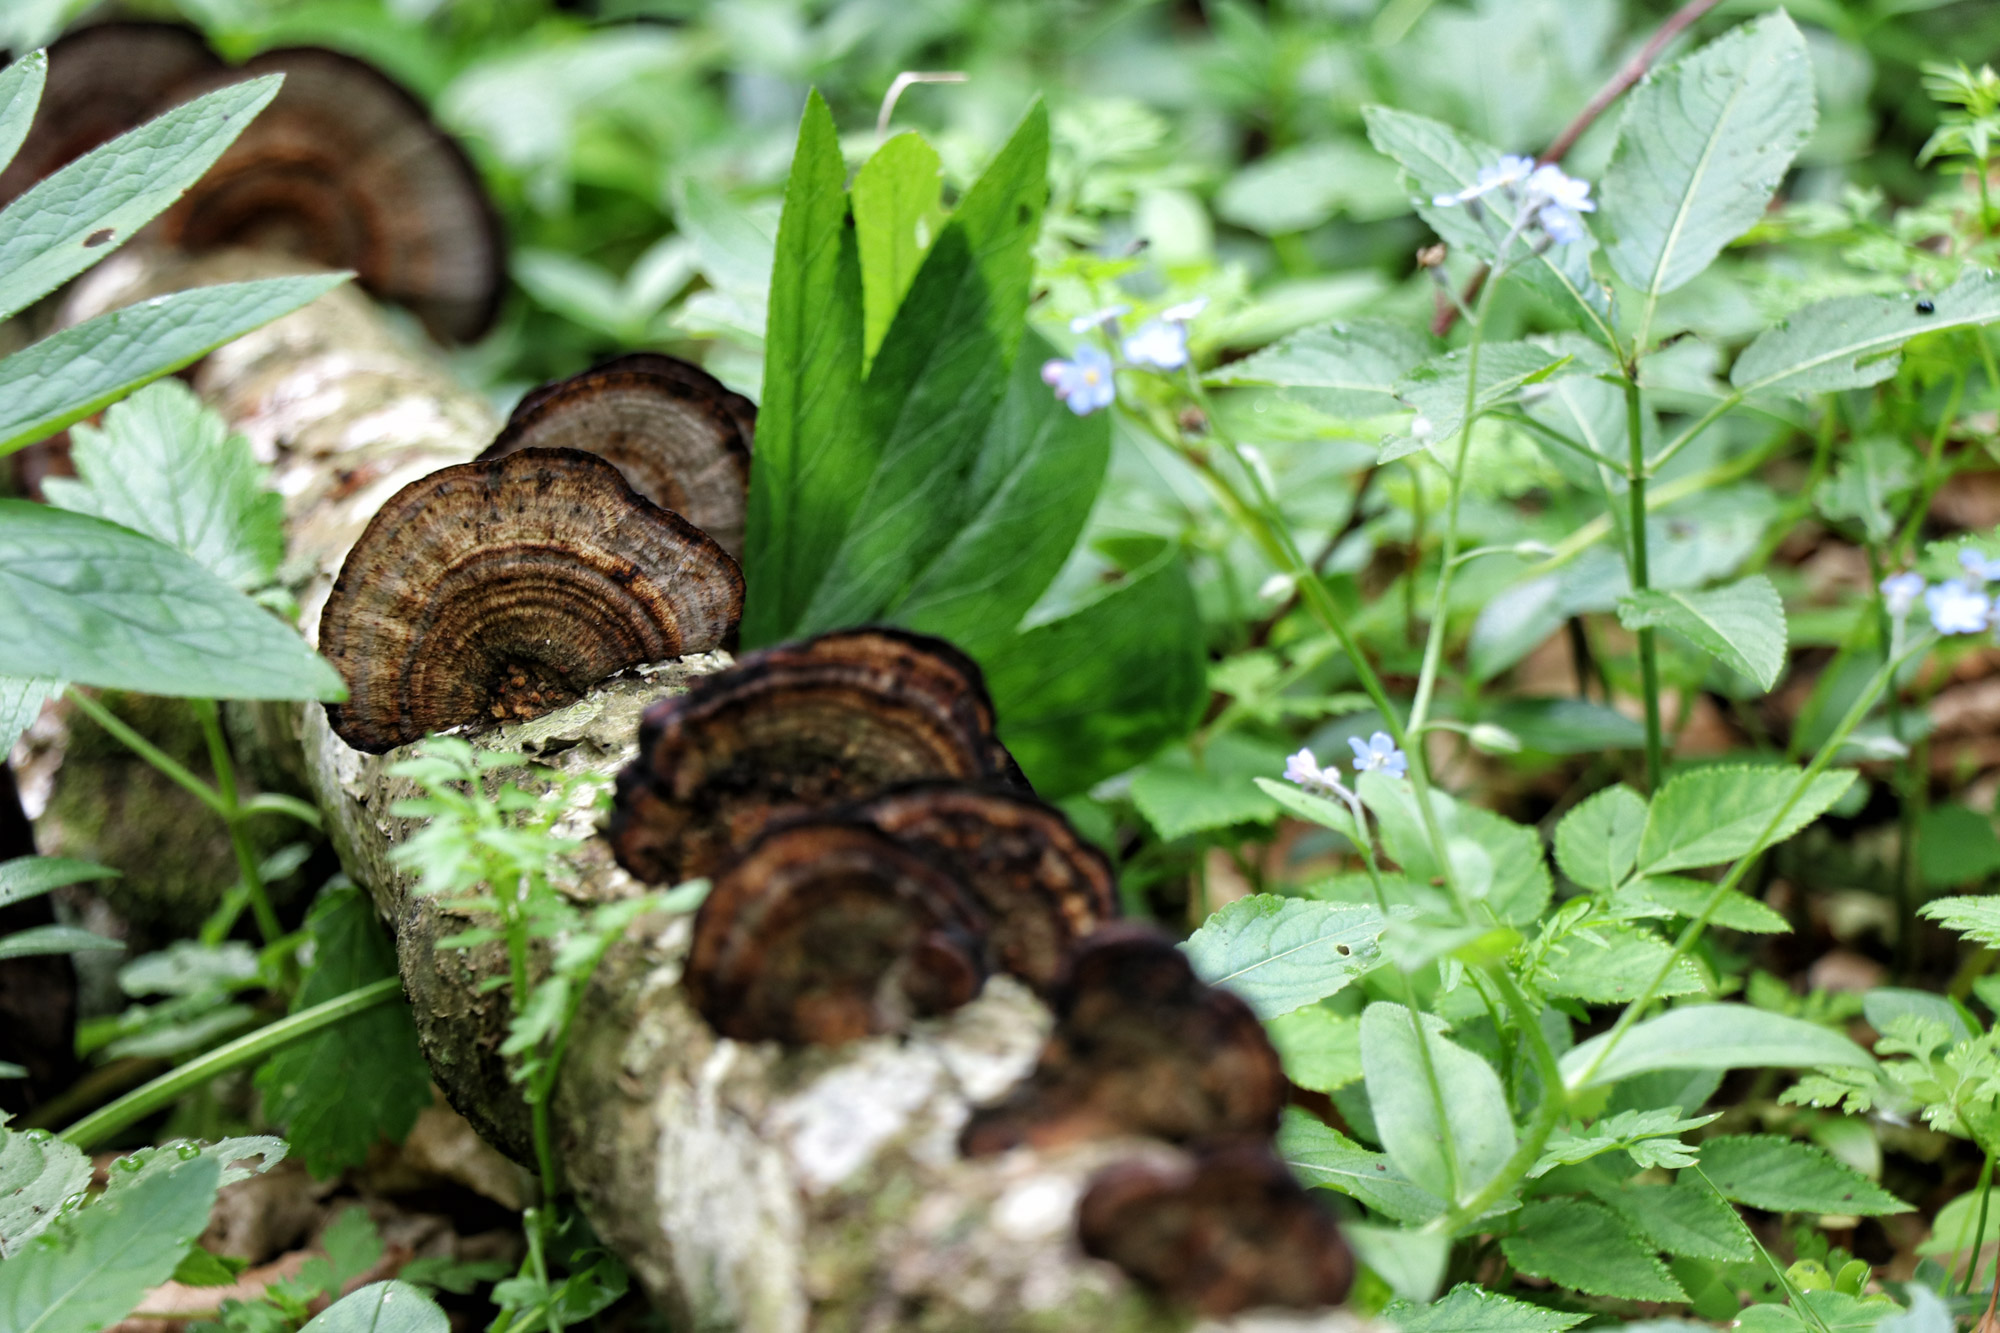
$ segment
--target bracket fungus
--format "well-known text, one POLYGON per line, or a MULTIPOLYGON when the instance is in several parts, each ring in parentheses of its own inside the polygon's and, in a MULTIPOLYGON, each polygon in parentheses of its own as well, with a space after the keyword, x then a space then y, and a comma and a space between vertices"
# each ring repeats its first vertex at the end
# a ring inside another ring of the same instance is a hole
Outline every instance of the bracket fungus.
POLYGON ((756 407, 697 366, 662 355, 643 353, 621 357, 570 378, 541 387, 525 397, 483 459, 534 447, 567 447, 598 454, 616 466, 638 493, 700 526, 735 557, 741 554, 756 407))
POLYGON ((1280 1060, 1253 1011, 1237 996, 1199 981, 1183 953, 1163 934, 1150 927, 1121 922, 1105 926, 1079 945, 1049 999, 1057 1021, 1032 1075, 1007 1098, 974 1114, 960 1138, 966 1156, 989 1156, 1024 1144, 1042 1148, 1119 1135, 1146 1135, 1177 1143, 1234 1137, 1269 1138, 1275 1131, 1289 1090, 1280 1060))
POLYGON ((994 734, 994 713, 977 666, 944 641, 888 628, 839 631, 746 654, 732 669, 696 681, 686 694, 664 700, 647 710, 639 731, 639 756, 619 774, 608 836, 619 863, 643 882, 668 883, 715 873, 775 819, 869 796, 895 784, 928 778, 997 782, 1026 790, 1027 782, 994 734))
POLYGON ((977 899, 990 918, 993 965, 1020 978, 1045 995, 1056 982, 1074 945, 1117 914, 1114 874, 1107 858, 1079 835, 1060 811, 1029 795, 1001 788, 929 781, 889 791, 856 807, 854 814, 945 869, 977 899))
POLYGON ((1131 1161, 1106 1168, 1091 1179, 1078 1209, 1078 1236, 1085 1253, 1111 1262, 1153 1291, 1211 1317, 1225 1317, 1257 1306, 1314 1309, 1339 1304, 1351 1285, 1355 1264, 1333 1218, 1263 1145, 1237 1142, 1200 1153, 1180 1164, 1131 1161))
POLYGON ((697 914, 683 982, 694 1005, 720 1034, 741 1040, 773 1039, 792 1044, 836 1044, 906 1027, 910 1019, 947 1012, 973 999, 986 978, 983 916, 947 874, 866 824, 820 821, 776 827, 757 840, 716 882, 697 914))
POLYGON ((640 498, 605 460, 576 450, 528 450, 500 459, 443 468, 403 488, 382 507, 348 554, 320 620, 319 647, 349 685, 348 703, 326 705, 333 731, 354 748, 377 754, 451 726, 532 717, 569 703, 602 679, 624 668, 727 646, 740 618, 744 583, 735 562, 698 528, 640 498))

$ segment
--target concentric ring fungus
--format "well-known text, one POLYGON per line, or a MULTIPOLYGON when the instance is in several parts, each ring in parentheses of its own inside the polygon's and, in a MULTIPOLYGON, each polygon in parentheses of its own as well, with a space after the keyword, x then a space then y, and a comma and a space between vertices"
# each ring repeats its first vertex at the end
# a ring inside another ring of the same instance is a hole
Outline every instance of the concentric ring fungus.
POLYGON ((1198 980, 1183 954, 1166 936, 1149 927, 1117 922, 1096 932, 1073 952, 1068 970, 1049 999, 1057 1022, 1032 1076, 1005 1101, 974 1114, 960 1141, 967 1156, 991 1155, 1024 1144, 1047 1148, 1082 1140, 1131 1134, 1184 1143, 1233 1137, 1268 1138, 1275 1133, 1288 1090, 1282 1066, 1253 1011, 1240 998, 1198 980))
POLYGON ((721 876, 698 912, 684 983, 690 999, 720 1034, 741 1040, 774 1039, 791 1044, 835 1044, 904 1028, 912 1018, 947 1012, 975 996, 986 977, 983 915, 946 873, 866 824, 818 820, 775 828, 759 839, 721 876))
POLYGON ((743 584, 735 562, 698 528, 637 496, 606 461, 574 450, 528 450, 496 460, 447 467, 405 487, 385 504, 350 551, 321 617, 319 647, 348 683, 350 701, 327 706, 332 729, 352 747, 377 754, 447 727, 531 717, 564 705, 621 668, 726 646, 740 618, 743 584))
POLYGON ((1112 1262, 1150 1289, 1215 1318, 1257 1307, 1318 1308, 1338 1304, 1346 1295, 1353 1277, 1353 1259, 1332 1218, 1264 1146, 1240 1142, 1200 1154, 1180 1165, 1130 1161, 1105 1169, 1093 1178, 1079 1206, 1078 1234, 1085 1253, 1112 1262))
POLYGON ((688 692, 649 708, 640 727, 638 756, 620 775, 608 836, 620 864, 644 882, 659 883, 715 874, 773 820, 869 796, 895 784, 926 778, 997 782, 1026 789, 1025 780, 995 736, 993 710, 977 666, 944 641, 883 628, 839 631, 746 654, 733 669, 696 681, 688 692))
POLYGON ((481 457, 494 458, 528 447, 565 447, 598 454, 613 464, 640 495, 691 520, 734 556, 741 553, 755 406, 698 367, 663 355, 643 353, 623 357, 532 392, 517 406, 501 434, 481 457))

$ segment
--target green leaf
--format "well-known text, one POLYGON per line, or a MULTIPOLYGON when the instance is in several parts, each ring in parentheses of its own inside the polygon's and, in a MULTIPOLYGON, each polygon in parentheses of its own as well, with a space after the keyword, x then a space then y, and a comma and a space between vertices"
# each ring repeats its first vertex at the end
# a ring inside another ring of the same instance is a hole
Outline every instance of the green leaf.
POLYGON ((93 1165, 80 1149, 43 1131, 20 1132, 0 1128, 0 1262, 18 1257, 30 1241, 54 1222, 66 1203, 89 1186, 93 1165))
POLYGON ((1785 665, 1787 641, 1786 623, 1781 599, 1768 578, 1760 573, 1727 586, 1705 590, 1640 589, 1619 599, 1618 610, 1622 625, 1632 630, 1662 626, 1679 633, 1735 671, 1757 682, 1762 689, 1771 690, 1785 665))
POLYGON ((1873 1216, 1911 1211, 1911 1207, 1814 1145, 1771 1135, 1727 1135, 1703 1142, 1701 1172, 1726 1199, 1770 1211, 1873 1216))
MULTIPOLYGON (((1464 419, 1470 364, 1470 349, 1458 349, 1421 363, 1396 385, 1396 394, 1419 413, 1410 436, 1386 443, 1379 458, 1383 462, 1407 456, 1425 447, 1455 449, 1457 434, 1464 419)), ((1487 343, 1479 353, 1476 409, 1480 414, 1510 399, 1525 387, 1545 380, 1572 359, 1529 341, 1487 343)))
POLYGON ((1562 1333, 1589 1318, 1587 1314, 1558 1311, 1517 1300, 1468 1282, 1459 1284, 1436 1303, 1420 1308, 1405 1302, 1393 1302, 1381 1312, 1401 1333, 1562 1333))
POLYGON ((19 500, 0 500, 0 623, 34 626, 34 633, 0 636, 0 672, 20 676, 59 677, 90 685, 180 696, 249 699, 341 699, 346 689, 333 669, 277 618, 185 556, 150 538, 101 520, 19 500))
POLYGON ((1286 812, 1296 817, 1340 833, 1358 846, 1365 844, 1366 835, 1356 824, 1353 813, 1344 803, 1303 790, 1291 784, 1266 777, 1259 777, 1254 780, 1258 789, 1286 812))
POLYGON ((59 887, 88 881, 120 877, 120 871, 96 863, 75 859, 49 856, 27 856, 0 862, 0 909, 39 896, 59 887))
POLYGON ((62 691, 62 681, 0 675, 0 762, 4 762, 20 737, 38 718, 45 703, 62 691))
POLYGON ((1628 96, 1616 150, 1601 183, 1598 219, 1611 269, 1650 301, 1687 283, 1709 266, 1723 247, 1757 222, 1816 122, 1812 64, 1803 37, 1782 10, 1740 27, 1651 76, 1628 96))
POLYGON ((1579 1164, 1613 1150, 1623 1150, 1640 1169, 1685 1167, 1697 1160, 1697 1150, 1681 1141, 1680 1135, 1713 1122, 1720 1114, 1683 1119, 1678 1106, 1628 1111, 1606 1115, 1581 1130, 1560 1130, 1548 1139, 1544 1151, 1528 1174, 1537 1179, 1559 1166, 1579 1164))
POLYGON ((0 1264, 0 1326, 18 1333, 81 1333, 125 1317, 149 1288, 166 1280, 205 1226, 218 1188, 220 1166, 212 1159, 198 1155, 64 1217, 24 1252, 0 1264))
POLYGON ((0 457, 96 413, 143 384, 190 364, 223 344, 300 307, 348 279, 345 273, 277 278, 204 287, 156 298, 101 315, 44 339, 0 361, 0 457))
POLYGON ((1631 1027, 1586 1083, 1583 1076, 1608 1043, 1609 1032, 1584 1042, 1563 1055, 1560 1062, 1566 1083, 1573 1089, 1613 1082, 1655 1070, 1811 1067, 1825 1065, 1873 1068, 1873 1057, 1846 1037, 1816 1024, 1739 1004, 1696 1004, 1683 1006, 1631 1027))
POLYGON ((0 72, 0 170, 4 170, 13 160, 30 129, 44 88, 47 70, 47 52, 38 50, 21 56, 0 72))
POLYGON ((1209 386, 1264 386, 1288 390, 1286 394, 1323 412, 1340 417, 1371 417, 1399 411, 1395 387, 1431 352, 1428 341, 1402 324, 1373 320, 1334 321, 1309 326, 1248 357, 1223 365, 1204 377, 1209 386))
POLYGON ((1947 929, 1990 947, 2000 947, 2000 896, 1963 896, 1935 899, 1919 907, 1919 915, 1939 923, 1947 929))
POLYGON ((1165 762, 1170 755, 1143 768, 1133 778, 1130 789, 1134 805, 1161 838, 1169 841, 1196 833, 1212 831, 1246 823, 1268 825, 1280 814, 1276 804, 1239 776, 1165 762))
POLYGON ((1583 888, 1605 893, 1624 881, 1633 868, 1647 812, 1646 800, 1624 784, 1616 784, 1588 798, 1565 816, 1557 826, 1553 843, 1558 866, 1567 877, 1583 888))
POLYGON ((1302 1088, 1329 1093, 1362 1079, 1362 1074, 1359 1017, 1336 1013, 1322 1005, 1309 1005, 1266 1021, 1266 1031, 1280 1055, 1288 1078, 1302 1088))
POLYGON ((338 1300, 304 1326, 300 1333, 448 1333, 451 1323, 441 1308, 421 1289, 399 1280, 373 1282, 338 1300))
POLYGON ((105 257, 174 201, 208 169, 278 91, 283 76, 272 74, 232 84, 182 105, 78 158, 30 188, 0 213, 0 318, 7 318, 105 257))
POLYGON ((1733 387, 1745 394, 1774 390, 1804 395, 1870 386, 1892 377, 1899 366, 1901 345, 1916 335, 2000 321, 2000 277, 1974 269, 1957 280, 1951 287, 1928 298, 1934 309, 1924 314, 1912 296, 1845 296, 1817 302, 1793 314, 1784 322, 1758 336, 1735 362, 1730 377, 1733 387))
MULTIPOLYGON (((431 1099, 429 1071, 417 1047, 415 1028, 406 1005, 395 1003, 374 1007, 271 1055, 255 1076, 268 1117, 284 1126, 289 1142, 315 1176, 324 1178, 345 1167, 359 1164, 379 1139, 402 1140, 431 1099), (341 1096, 326 1096, 327 1088, 342 1088, 341 1096)), ((292 1004, 295 1013, 397 972, 395 953, 376 920, 371 902, 357 888, 348 886, 326 890, 315 903, 306 924, 315 944, 314 962, 292 1004)))
POLYGON ((1277 1152, 1302 1182, 1348 1195, 1375 1211, 1405 1224, 1420 1224, 1445 1212, 1445 1202, 1410 1182, 1386 1155, 1368 1151, 1302 1110, 1295 1107, 1285 1109, 1276 1144, 1277 1152))
MULTIPOLYGON (((1449 850, 1461 891, 1488 904, 1500 922, 1520 926, 1535 920, 1550 901, 1554 890, 1539 834, 1533 829, 1434 790, 1430 800, 1449 850)), ((1432 851, 1417 808, 1414 790, 1408 782, 1374 771, 1362 774, 1356 783, 1361 800, 1376 817, 1383 848, 1409 876, 1420 881, 1437 879, 1443 872, 1432 851)))
POLYGON ((1381 963, 1378 942, 1389 921, 1377 907, 1254 894, 1230 903, 1214 914, 1182 945, 1196 974, 1209 984, 1223 987, 1242 997, 1263 1018, 1269 1019, 1333 995, 1381 963))
POLYGON ((1168 550, 1098 598, 1065 616, 1023 631, 989 650, 980 658, 1000 721, 1000 736, 1041 795, 1052 800, 1086 790, 1096 781, 1142 761, 1192 728, 1208 695, 1201 621, 1179 552, 1168 550))
POLYGON ((1517 1233, 1501 1241, 1501 1250, 1517 1270, 1587 1294, 1635 1300, 1681 1301, 1686 1295, 1662 1262, 1629 1233, 1614 1213, 1597 1203, 1578 1199, 1541 1199, 1522 1208, 1517 1233))
MULTIPOLYGON (((1625 927, 1593 926, 1588 932, 1580 931, 1568 935, 1552 951, 1536 981, 1548 993, 1600 1004, 1621 1003, 1635 999, 1653 980, 1672 952, 1666 942, 1651 934, 1625 927)), ((1655 994, 1665 997, 1700 993, 1704 988, 1700 973, 1686 958, 1680 958, 1660 983, 1655 994)))
POLYGON ((1723 1262, 1746 1262, 1755 1256, 1749 1237, 1734 1207, 1690 1174, 1688 1178, 1671 1185, 1630 1185, 1598 1191, 1596 1196, 1619 1216, 1631 1230, 1663 1251, 1676 1256, 1723 1262))
POLYGON ((0 938, 0 961, 28 957, 94 951, 119 951, 125 949, 125 944, 77 927, 63 925, 44 925, 17 932, 0 938))
MULTIPOLYGON (((1938 889, 1962 887, 1981 883, 2000 869, 2000 837, 1996 837, 1992 818, 1959 804, 1951 803, 1928 807, 1920 817, 1917 847, 1920 878, 1926 887, 1938 889)), ((0 742, 5 740, 4 730, 0 730, 0 742)))
MULTIPOLYGON (((1620 918, 1695 918, 1718 887, 1709 882, 1672 876, 1649 876, 1637 880, 1614 892, 1609 907, 1620 918)), ((1707 920, 1717 926, 1749 933, 1769 934, 1790 932, 1790 923, 1773 909, 1735 889, 1725 894, 1707 920)))
POLYGON ((1341 1233, 1359 1259, 1405 1301, 1426 1301, 1432 1298, 1443 1280, 1453 1241, 1447 1234, 1350 1222, 1343 1225, 1341 1233))
POLYGON ((1825 812, 1847 791, 1855 777, 1851 770, 1817 774, 1795 800, 1800 772, 1790 767, 1715 766, 1687 772, 1669 780, 1653 800, 1638 852, 1638 868, 1643 875, 1721 864, 1783 842, 1825 812))
POLYGON ((1448 1135, 1454 1149, 1460 1191, 1468 1195, 1497 1173, 1514 1149, 1515 1133, 1506 1093, 1497 1075, 1484 1059, 1425 1027, 1425 1043, 1437 1081, 1436 1096, 1427 1077, 1412 1011, 1399 1003, 1375 1002, 1363 1011, 1361 1026, 1362 1057, 1367 1090, 1385 1151, 1416 1185, 1437 1196, 1450 1197, 1451 1181, 1443 1146, 1448 1135))
POLYGON ((1828 518, 1848 520, 1858 524, 1864 536, 1880 545, 1896 533, 1904 501, 1918 484, 1917 458, 1910 448, 1894 438, 1874 438, 1857 441, 1845 448, 1832 476, 1822 481, 1813 491, 1813 503, 1828 518))
POLYGON ((941 229, 946 215, 941 203, 942 176, 939 156, 919 134, 905 131, 884 142, 856 174, 851 192, 861 271, 864 320, 864 360, 872 360, 918 270, 921 259, 941 229))
POLYGON ((976 658, 988 647, 1005 641, 1062 568, 1084 527, 1103 481, 1110 457, 1111 413, 1079 417, 1067 410, 1040 379, 1039 365, 1055 351, 1031 329, 966 480, 959 528, 914 570, 910 583, 882 613, 885 620, 949 639, 976 658))
POLYGON ((267 471, 255 460, 247 437, 230 434, 224 420, 177 380, 163 380, 146 387, 105 413, 102 430, 79 424, 71 430, 72 456, 79 478, 48 478, 43 487, 50 504, 102 518, 154 537, 183 552, 224 581, 247 591, 271 582, 284 551, 282 500, 265 485, 267 471))

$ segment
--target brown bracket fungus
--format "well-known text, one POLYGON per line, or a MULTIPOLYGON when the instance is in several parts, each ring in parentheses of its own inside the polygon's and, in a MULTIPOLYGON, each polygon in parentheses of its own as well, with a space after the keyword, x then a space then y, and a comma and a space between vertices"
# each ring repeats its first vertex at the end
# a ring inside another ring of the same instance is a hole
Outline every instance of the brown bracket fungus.
POLYGON ((687 692, 649 708, 640 727, 638 757, 620 773, 608 836, 619 863, 645 883, 669 883, 715 873, 775 819, 873 795, 891 785, 929 778, 1028 784, 994 735, 994 713, 977 666, 942 640, 895 630, 860 628, 748 653, 730 670, 696 681, 687 692))
POLYGON ((1038 992, 1046 994, 1057 980, 1074 945, 1117 914, 1114 873, 1106 857, 1077 833, 1060 811, 1031 796, 1005 789, 954 783, 922 783, 887 792, 855 808, 853 814, 934 861, 974 895, 989 916, 994 965, 1023 979, 1038 992))
POLYGON ((331 727, 351 747, 376 754, 453 726, 532 717, 569 703, 606 677, 628 667, 715 649, 732 642, 742 605, 743 579, 733 560, 699 529, 637 496, 608 462, 573 450, 530 450, 497 460, 446 467, 403 488, 380 509, 348 555, 320 620, 319 647, 349 684, 349 702, 327 706, 331 727))
POLYGON ((1113 923, 1081 943, 1049 999, 1057 1022, 1034 1072, 1008 1099, 974 1114, 960 1140, 967 1156, 987 1156, 1025 1144, 1046 1149, 1077 1141, 1131 1134, 1179 1142, 1236 1137, 1270 1138, 1277 1128, 1288 1091, 1282 1065, 1254 1012, 1239 997, 1199 981, 1183 954, 1163 933, 1136 923, 1113 923))
POLYGON ((1106 1169, 1094 1176, 1078 1207, 1078 1232, 1084 1252, 1110 1262, 1162 1296, 1218 1319, 1258 1306, 1316 1310, 1343 1301, 1353 1280, 1354 1262, 1333 1218, 1264 1146, 1240 1142, 1202 1153, 1179 1165, 1129 1161, 1106 1169))
POLYGON ((790 1044, 835 1044, 905 1028, 912 1018, 944 1013, 973 999, 986 979, 984 923, 979 911, 944 872, 872 828, 847 822, 810 822, 772 829, 720 876, 699 910, 683 981, 692 1002, 720 1034, 741 1040, 776 1040, 790 1044))
POLYGON ((598 454, 616 466, 638 493, 700 526, 735 557, 741 554, 756 407, 693 364, 649 352, 623 357, 529 393, 515 409, 501 435, 481 456, 489 459, 530 447, 567 447, 598 454))

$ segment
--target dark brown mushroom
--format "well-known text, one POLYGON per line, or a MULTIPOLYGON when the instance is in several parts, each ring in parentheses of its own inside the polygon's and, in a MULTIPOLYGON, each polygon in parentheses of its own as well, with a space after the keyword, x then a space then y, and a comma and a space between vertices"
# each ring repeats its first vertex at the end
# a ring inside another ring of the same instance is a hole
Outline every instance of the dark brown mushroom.
POLYGON ((1182 1142, 1239 1136, 1267 1138, 1275 1132, 1288 1090, 1281 1062, 1254 1013, 1239 997, 1199 981, 1181 951, 1160 931, 1134 923, 1113 923, 1080 944, 1050 998, 1056 1024, 1033 1075, 1004 1101, 975 1113, 961 1137, 961 1149, 969 1156, 991 1155, 1023 1144, 1046 1148, 1082 1140, 1131 1134, 1182 1142))
POLYGON ((1355 1264, 1334 1219, 1262 1144, 1240 1143, 1217 1148, 1178 1165, 1131 1161, 1108 1168, 1094 1176, 1078 1208, 1079 1239, 1086 1254, 1111 1262, 1154 1292, 1212 1318, 1259 1307, 1314 1309, 1339 1304, 1351 1285, 1355 1264))
POLYGON ((1029 795, 1006 789, 954 783, 921 783, 894 790, 856 806, 853 814, 940 865, 977 898, 990 919, 994 964, 1045 993, 1055 984, 1074 945, 1116 915, 1115 879, 1108 859, 1080 836, 1059 810, 1029 795))
POLYGON ((741 555, 755 406, 698 367, 666 356, 642 353, 626 356, 531 392, 515 409, 504 430, 481 458, 493 458, 530 447, 567 447, 598 454, 616 466, 640 495, 695 522, 735 557, 741 555))
POLYGON ((695 681, 688 692, 649 708, 640 728, 638 757, 620 774, 608 836, 621 865, 645 882, 664 883, 715 873, 775 819, 869 796, 891 785, 926 778, 996 781, 1026 789, 1027 783, 994 735, 994 714, 977 666, 943 640, 883 628, 836 632, 747 654, 733 669, 695 681))
POLYGON ((790 1044, 835 1044, 906 1027, 911 1018, 948 1012, 974 997, 986 977, 982 916, 947 874, 867 825, 825 821, 790 825, 767 832, 721 877, 698 911, 684 983, 691 1000, 719 1034, 741 1040, 776 1040, 790 1044))
POLYGON ((576 450, 536 450, 445 468, 403 488, 382 507, 349 553, 320 619, 319 647, 349 684, 349 702, 327 705, 331 726, 351 747, 377 754, 447 727, 534 717, 572 701, 602 679, 627 667, 721 647, 732 640, 741 610, 743 583, 736 563, 699 529, 637 496, 606 461, 576 450))

